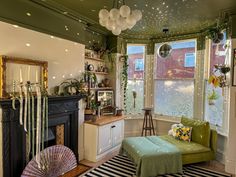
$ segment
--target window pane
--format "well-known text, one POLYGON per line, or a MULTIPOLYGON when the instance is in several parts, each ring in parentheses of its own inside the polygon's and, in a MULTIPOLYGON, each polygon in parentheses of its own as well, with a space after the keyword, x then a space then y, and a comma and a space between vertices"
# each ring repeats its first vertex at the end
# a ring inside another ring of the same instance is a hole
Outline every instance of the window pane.
POLYGON ((194 85, 193 81, 189 80, 156 80, 155 83, 155 89, 156 93, 155 98, 155 113, 163 115, 176 116, 183 116, 192 117, 193 113, 193 103, 194 85))
POLYGON ((225 64, 225 51, 224 46, 226 43, 226 32, 222 33, 224 34, 224 39, 218 44, 214 44, 216 43, 211 42, 210 53, 210 74, 213 74, 214 69, 214 65, 219 64, 225 64))
MULTIPOLYGON (((196 40, 189 40, 187 41, 182 41, 170 42, 172 49, 170 55, 166 58, 161 58, 157 53, 156 58, 155 81, 154 90, 155 94, 154 103, 154 109, 155 113, 163 115, 182 117, 181 116, 193 117, 193 112, 194 90, 194 75, 196 55, 195 56, 196 44, 196 40)), ((156 51, 158 51, 158 48, 163 44, 156 44, 156 51)))
POLYGON ((129 114, 135 114, 142 113, 143 106, 144 100, 144 80, 143 82, 144 76, 144 66, 145 46, 143 45, 128 45, 127 47, 128 61, 128 81, 126 95, 126 100, 125 105, 126 103, 126 112, 129 114))
POLYGON ((127 87, 126 102, 126 107, 127 113, 132 114, 137 114, 142 113, 144 98, 144 84, 143 80, 129 80, 128 83, 127 87))
MULTIPOLYGON (((158 54, 157 56, 156 65, 156 79, 165 79, 182 78, 180 79, 187 78, 194 78, 195 58, 195 40, 191 41, 187 41, 175 42, 168 43, 171 45, 172 49, 171 54, 166 58, 160 58, 158 54), (192 66, 185 66, 186 60, 186 55, 188 58, 191 53, 194 57, 194 61, 189 61, 192 66)), ((161 43, 156 45, 156 51, 160 47, 161 43)))
MULTIPOLYGON (((222 88, 218 87, 219 88, 214 88, 211 84, 210 86, 206 80, 205 97, 205 119, 209 121, 210 123, 214 125, 221 126, 223 125, 224 109, 224 99, 223 92, 222 88), (214 90, 217 96, 217 99, 212 101, 209 100, 209 96, 213 91, 214 90)), ((224 32, 224 39, 218 44, 216 44, 212 42, 210 44, 210 69, 209 71, 211 76, 213 74, 217 76, 221 73, 218 72, 214 72, 214 65, 221 64, 225 64, 226 60, 226 53, 224 47, 224 46, 226 43, 226 32, 224 32)), ((227 89, 229 88, 225 88, 223 89, 227 89)))
POLYGON ((224 109, 223 111, 224 97, 222 95, 222 88, 214 88, 214 90, 218 96, 218 99, 214 100, 214 102, 210 102, 208 99, 208 95, 213 92, 212 91, 213 87, 206 82, 206 90, 205 113, 205 119, 209 121, 211 124, 219 126, 222 126, 223 121, 223 117, 224 109))
POLYGON ((128 45, 127 48, 127 53, 129 57, 128 60, 128 66, 129 64, 128 71, 128 79, 143 79, 144 77, 144 58, 145 46, 135 45, 128 45))

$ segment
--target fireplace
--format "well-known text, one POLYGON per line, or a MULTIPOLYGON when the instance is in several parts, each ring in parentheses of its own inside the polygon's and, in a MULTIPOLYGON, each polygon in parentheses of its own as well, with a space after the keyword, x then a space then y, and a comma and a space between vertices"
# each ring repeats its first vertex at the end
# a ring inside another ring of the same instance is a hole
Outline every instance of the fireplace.
MULTIPOLYGON (((3 163, 2 167, 3 173, 3 177, 15 177, 20 176, 26 164, 26 159, 25 161, 26 153, 26 147, 25 145, 26 135, 22 127, 19 123, 19 103, 16 103, 16 110, 12 110, 11 100, 0 100, 0 104, 2 111, 2 118, 1 122, 2 126, 2 149, 3 163)), ((49 102, 48 139, 44 142, 46 147, 58 144, 64 145, 68 147, 73 151, 76 156, 78 161, 78 122, 78 102, 83 96, 68 96, 66 97, 49 97, 49 102)))

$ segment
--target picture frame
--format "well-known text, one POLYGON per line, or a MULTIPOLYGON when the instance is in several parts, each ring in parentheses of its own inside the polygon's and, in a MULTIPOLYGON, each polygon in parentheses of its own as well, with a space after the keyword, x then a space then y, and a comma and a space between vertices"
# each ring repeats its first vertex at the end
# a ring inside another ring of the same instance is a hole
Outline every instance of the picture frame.
MULTIPOLYGON (((47 89, 48 87, 48 62, 46 61, 27 59, 20 58, 7 56, 0 56, 0 66, 1 64, 0 71, 0 98, 10 98, 11 95, 13 91, 13 81, 18 85, 21 83, 26 84, 27 82, 28 81, 32 83, 36 83, 40 84, 43 88, 47 89)), ((14 90, 17 94, 19 87, 16 86, 14 90)))
POLYGON ((232 86, 236 86, 236 48, 234 48, 233 51, 233 70, 232 73, 233 71, 232 76, 232 86))
POLYGON ((114 109, 114 94, 113 90, 98 90, 97 93, 97 102, 99 102, 101 107, 102 113, 103 115, 107 115, 115 113, 114 112, 113 107, 114 109))

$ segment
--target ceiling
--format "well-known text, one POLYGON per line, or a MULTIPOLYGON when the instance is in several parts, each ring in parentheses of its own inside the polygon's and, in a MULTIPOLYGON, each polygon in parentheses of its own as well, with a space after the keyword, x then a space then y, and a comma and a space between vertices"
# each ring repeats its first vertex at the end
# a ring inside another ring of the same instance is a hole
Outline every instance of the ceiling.
MULTIPOLYGON (((164 35, 162 31, 163 27, 168 27, 171 34, 175 35, 182 34, 194 33, 206 28, 214 24, 219 15, 228 12, 231 14, 236 14, 236 5, 235 0, 126 0, 125 4, 131 7, 131 9, 138 9, 142 11, 143 17, 131 30, 127 30, 122 33, 123 36, 135 37, 156 37, 164 35)), ((45 0, 41 0, 40 3, 53 10, 61 11, 65 15, 71 18, 80 19, 92 27, 106 31, 106 29, 100 26, 98 22, 98 13, 100 9, 105 8, 109 10, 113 7, 113 0, 45 0)), ((118 0, 118 4, 122 5, 123 0, 118 0)), ((35 1, 37 0, 30 0, 35 1)))

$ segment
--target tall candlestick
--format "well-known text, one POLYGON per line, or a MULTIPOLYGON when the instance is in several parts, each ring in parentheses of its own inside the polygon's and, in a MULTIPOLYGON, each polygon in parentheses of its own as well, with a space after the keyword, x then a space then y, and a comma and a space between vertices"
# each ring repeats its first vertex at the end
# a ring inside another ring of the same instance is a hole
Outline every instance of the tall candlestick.
POLYGON ((38 83, 38 71, 36 69, 36 83, 38 83))
POLYGON ((28 67, 28 81, 30 81, 30 69, 31 69, 29 65, 28 67))
POLYGON ((23 81, 22 74, 22 69, 20 67, 20 83, 24 82, 23 81))

